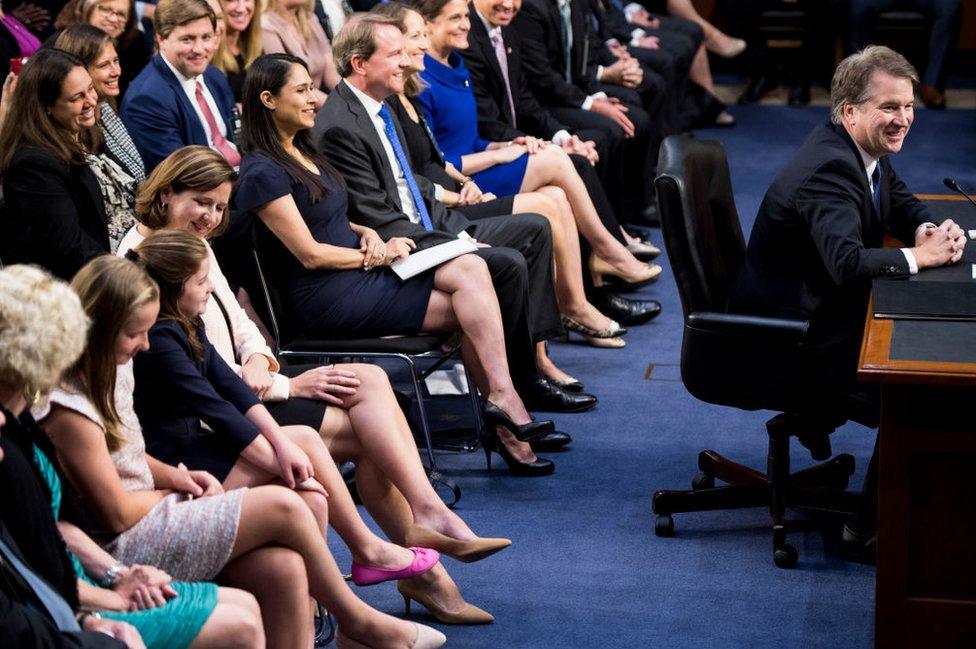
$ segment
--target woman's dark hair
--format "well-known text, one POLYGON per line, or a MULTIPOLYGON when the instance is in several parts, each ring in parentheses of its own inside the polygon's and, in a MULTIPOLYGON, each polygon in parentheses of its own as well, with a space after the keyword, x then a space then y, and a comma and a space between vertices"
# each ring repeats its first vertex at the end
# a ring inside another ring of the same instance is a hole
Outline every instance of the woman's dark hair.
POLYGON ((82 131, 77 139, 70 131, 59 124, 50 113, 50 108, 54 106, 61 94, 63 83, 72 70, 79 67, 85 69, 84 63, 72 54, 51 48, 43 48, 30 57, 19 74, 8 115, 0 129, 0 175, 6 171, 15 152, 23 146, 32 146, 44 149, 69 164, 84 165, 86 152, 97 152, 103 142, 101 129, 94 125, 82 131))
POLYGON ((86 67, 92 66, 98 58, 107 43, 115 46, 115 41, 109 35, 99 28, 86 24, 79 23, 69 27, 59 34, 54 44, 55 48, 69 53, 79 58, 86 67))
MULTIPOLYGON (((261 152, 283 167, 293 180, 307 187, 311 202, 316 202, 329 194, 318 177, 292 157, 283 147, 278 130, 273 119, 273 112, 261 102, 261 93, 266 91, 277 96, 285 85, 293 65, 301 65, 307 72, 308 67, 302 59, 288 54, 277 53, 263 55, 255 60, 247 72, 243 91, 242 130, 244 152, 261 152)), ((345 185, 342 176, 314 146, 309 130, 302 130, 295 135, 294 144, 301 153, 316 165, 321 173, 329 175, 341 185, 345 185)))
POLYGON ((443 9, 450 0, 413 0, 409 3, 409 7, 421 14, 427 22, 432 22, 439 16, 443 9))

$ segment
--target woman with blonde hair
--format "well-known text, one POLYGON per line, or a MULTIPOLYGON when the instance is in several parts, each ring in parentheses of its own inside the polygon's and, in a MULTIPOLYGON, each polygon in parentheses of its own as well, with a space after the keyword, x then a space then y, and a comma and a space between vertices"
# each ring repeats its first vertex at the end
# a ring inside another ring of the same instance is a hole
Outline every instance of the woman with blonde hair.
MULTIPOLYGON (((212 252, 207 245, 213 291, 202 316, 206 334, 221 357, 262 401, 279 424, 307 425, 317 430, 336 461, 355 461, 357 468, 357 487, 368 510, 395 543, 431 547, 462 561, 476 561, 509 546, 509 539, 478 538, 459 516, 446 507, 427 479, 408 424, 400 408, 385 372, 377 365, 359 364, 280 366, 258 329, 236 300, 212 252)), ((155 169, 140 191, 138 213, 140 223, 126 235, 117 254, 137 246, 152 232, 162 229, 183 230, 205 241, 223 230, 228 220, 225 211, 235 173, 218 152, 200 146, 180 148, 155 169)), ((401 592, 421 602, 437 614, 456 623, 481 623, 491 621, 491 616, 465 602, 442 566, 436 566, 431 573, 398 582, 401 592)))
POLYGON ((264 8, 264 0, 222 0, 225 28, 225 32, 211 63, 226 75, 236 102, 241 103, 246 70, 263 51, 262 31, 261 27, 264 8))
POLYGON ((263 46, 264 54, 283 53, 301 58, 307 64, 313 83, 313 90, 318 108, 325 102, 326 93, 331 92, 340 79, 334 62, 331 45, 321 25, 313 13, 312 4, 307 0, 268 0, 269 5, 261 20, 263 46))
MULTIPOLYGON (((435 647, 443 643, 442 635, 383 616, 357 599, 346 585, 324 542, 322 531, 307 505, 290 489, 274 486, 225 490, 210 472, 169 465, 146 453, 142 429, 133 409, 132 358, 148 348, 150 332, 163 302, 170 311, 181 302, 183 284, 175 286, 166 280, 160 289, 140 266, 122 258, 105 256, 94 260, 76 277, 73 285, 93 322, 87 354, 52 398, 52 411, 45 422, 66 473, 95 518, 102 525, 106 544, 124 563, 149 558, 176 578, 213 579, 242 587, 254 593, 262 608, 269 646, 304 647, 311 643, 310 594, 329 609, 340 623, 340 646, 350 640, 396 647, 435 647)), ((199 240, 185 233, 169 232, 154 234, 145 245, 163 253, 177 265, 195 258, 201 267, 186 271, 196 277, 206 261, 206 252, 199 240)))

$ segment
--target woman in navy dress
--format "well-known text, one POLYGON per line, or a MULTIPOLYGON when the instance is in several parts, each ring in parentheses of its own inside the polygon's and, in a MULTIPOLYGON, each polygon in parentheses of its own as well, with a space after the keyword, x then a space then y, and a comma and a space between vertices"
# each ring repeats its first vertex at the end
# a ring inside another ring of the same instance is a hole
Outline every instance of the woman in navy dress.
POLYGON ((266 230, 259 233, 267 247, 278 251, 269 263, 282 271, 288 307, 308 335, 356 337, 425 331, 463 331, 466 361, 481 392, 488 400, 487 412, 501 412, 507 425, 498 427, 501 448, 523 470, 539 475, 552 472, 552 462, 536 458, 528 443, 517 438, 515 432, 551 427, 551 422, 533 422, 514 388, 508 366, 499 306, 487 265, 478 255, 464 254, 404 283, 387 266, 397 259, 406 257, 416 246, 410 239, 395 237, 384 243, 372 229, 350 223, 346 215, 347 192, 338 173, 312 145, 309 130, 315 124, 311 78, 304 60, 287 54, 268 54, 257 59, 248 72, 244 90, 244 155, 239 182, 230 202, 238 217, 257 217, 266 230))
MULTIPOLYGON (((579 231, 594 249, 589 264, 596 286, 602 285, 602 275, 614 275, 631 284, 647 283, 657 278, 661 271, 661 267, 640 261, 603 226, 584 184, 568 155, 562 148, 530 136, 519 137, 510 142, 489 142, 478 136, 477 109, 469 74, 458 51, 468 48, 469 16, 466 0, 415 0, 412 7, 426 19, 429 36, 429 51, 423 58, 424 69, 418 74, 428 86, 418 97, 429 125, 447 160, 463 174, 472 177, 482 190, 501 196, 522 192, 540 191, 550 196, 558 206, 561 219, 574 221, 579 231)), ((554 222, 553 230, 563 226, 554 222)))

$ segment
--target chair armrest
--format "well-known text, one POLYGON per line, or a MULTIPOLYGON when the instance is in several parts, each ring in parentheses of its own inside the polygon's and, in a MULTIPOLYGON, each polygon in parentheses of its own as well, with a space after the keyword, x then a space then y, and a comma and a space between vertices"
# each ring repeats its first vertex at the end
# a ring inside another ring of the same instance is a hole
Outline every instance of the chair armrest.
POLYGON ((764 339, 776 339, 799 343, 804 341, 810 326, 810 321, 713 312, 696 312, 689 315, 686 324, 690 328, 706 333, 734 336, 760 337, 764 339))

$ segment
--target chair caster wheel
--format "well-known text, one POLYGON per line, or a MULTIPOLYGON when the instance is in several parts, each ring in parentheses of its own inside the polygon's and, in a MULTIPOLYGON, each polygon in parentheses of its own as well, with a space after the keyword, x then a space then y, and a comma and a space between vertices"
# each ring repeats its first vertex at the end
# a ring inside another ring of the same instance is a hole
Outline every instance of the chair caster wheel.
POLYGON ((674 534, 674 521, 672 515, 660 515, 656 517, 655 526, 655 535, 659 537, 672 537, 674 534))
POLYGON ((711 489, 715 487, 715 476, 701 470, 692 480, 691 485, 693 490, 711 489))
POLYGON ((798 559, 798 553, 794 546, 788 544, 774 550, 774 564, 778 567, 784 569, 792 569, 797 565, 798 559))

